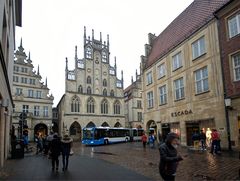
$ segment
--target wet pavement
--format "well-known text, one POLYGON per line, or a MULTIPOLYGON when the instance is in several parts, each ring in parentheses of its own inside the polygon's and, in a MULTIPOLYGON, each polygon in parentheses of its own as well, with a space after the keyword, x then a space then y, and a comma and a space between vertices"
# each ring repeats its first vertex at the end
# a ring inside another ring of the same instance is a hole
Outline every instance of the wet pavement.
MULTIPOLYGON (((64 173, 60 171, 57 173, 51 171, 51 164, 47 157, 42 155, 35 155, 34 152, 26 154, 24 159, 8 160, 4 169, 1 170, 0 176, 0 180, 48 180, 162 180, 159 175, 158 167, 159 159, 159 152, 157 148, 153 149, 147 148, 143 149, 141 143, 125 143, 103 146, 87 147, 76 142, 74 144, 74 156, 70 157, 69 171, 64 173)), ((205 180, 239 180, 240 163, 239 154, 238 152, 228 153, 230 152, 223 152, 222 155, 213 155, 206 151, 198 151, 185 148, 179 148, 179 153, 185 158, 179 165, 176 180, 178 181, 185 180, 192 180, 196 181, 205 180)))
MULTIPOLYGON (((239 154, 238 152, 222 152, 221 156, 219 155, 213 155, 208 152, 210 151, 203 151, 191 150, 185 147, 181 147, 183 148, 179 148, 179 153, 185 158, 179 165, 176 180, 182 181, 191 180, 197 181, 200 180, 239 180, 240 163, 239 154)), ((118 144, 103 146, 88 147, 77 144, 76 146, 76 150, 79 154, 86 155, 111 162, 132 170, 137 172, 154 180, 162 180, 159 175, 158 165, 160 156, 157 148, 153 149, 148 148, 144 149, 143 148, 141 143, 121 143, 123 144, 118 144)))

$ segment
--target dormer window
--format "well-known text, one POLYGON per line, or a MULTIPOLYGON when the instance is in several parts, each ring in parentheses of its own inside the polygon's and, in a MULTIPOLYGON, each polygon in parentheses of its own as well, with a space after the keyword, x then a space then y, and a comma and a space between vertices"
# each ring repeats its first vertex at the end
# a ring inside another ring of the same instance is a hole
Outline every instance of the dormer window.
POLYGON ((86 58, 87 58, 91 59, 92 57, 92 48, 88 46, 87 48, 86 46, 86 58))
POLYGON ((102 54, 102 62, 106 63, 107 61, 107 55, 105 51, 103 51, 102 54))
POLYGON ((84 68, 84 64, 83 60, 78 60, 78 63, 77 64, 78 68, 82 68, 83 69, 84 68))

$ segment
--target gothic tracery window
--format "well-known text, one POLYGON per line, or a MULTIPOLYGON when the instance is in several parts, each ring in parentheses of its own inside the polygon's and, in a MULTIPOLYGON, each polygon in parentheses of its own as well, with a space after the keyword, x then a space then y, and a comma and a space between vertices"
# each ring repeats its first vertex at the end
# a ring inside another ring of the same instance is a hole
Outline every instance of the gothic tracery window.
POLYGON ((107 96, 107 90, 105 88, 103 91, 103 96, 107 96))
POLYGON ((87 113, 94 113, 95 111, 95 102, 93 98, 89 98, 87 102, 87 113))
POLYGON ((103 86, 106 87, 107 85, 107 80, 105 78, 103 81, 103 86))
POLYGON ((101 103, 101 113, 104 114, 108 114, 108 103, 106 99, 104 99, 101 103))
POLYGON ((91 77, 89 75, 87 78, 87 84, 91 84, 91 77))
POLYGON ((114 114, 120 114, 121 110, 121 105, 119 101, 115 101, 114 106, 114 114))
POLYGON ((74 96, 71 101, 71 112, 80 112, 80 101, 78 97, 76 96, 74 96))
POLYGON ((106 51, 103 51, 102 54, 102 62, 106 63, 107 61, 107 55, 106 51))
POLYGON ((83 90, 82 85, 79 85, 78 89, 78 93, 83 93, 83 90))
POLYGON ((92 92, 90 85, 87 89, 87 94, 91 94, 92 92))
POLYGON ((110 96, 114 96, 114 90, 112 90, 111 89, 110 96))

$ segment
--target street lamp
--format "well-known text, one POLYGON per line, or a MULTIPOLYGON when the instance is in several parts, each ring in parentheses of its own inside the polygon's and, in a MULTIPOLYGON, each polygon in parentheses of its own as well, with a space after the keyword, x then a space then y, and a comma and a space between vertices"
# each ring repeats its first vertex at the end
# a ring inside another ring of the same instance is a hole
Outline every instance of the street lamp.
POLYGON ((229 112, 228 112, 231 107, 231 100, 230 98, 226 98, 224 99, 225 103, 225 107, 226 119, 227 133, 228 143, 228 147, 229 151, 232 151, 231 139, 230 130, 229 116, 229 112))

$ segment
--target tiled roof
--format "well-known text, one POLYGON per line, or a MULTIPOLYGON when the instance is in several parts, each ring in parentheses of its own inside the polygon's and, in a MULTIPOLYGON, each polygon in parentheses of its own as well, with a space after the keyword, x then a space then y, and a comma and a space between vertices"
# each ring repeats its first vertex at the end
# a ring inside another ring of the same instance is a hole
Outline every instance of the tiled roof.
POLYGON ((150 66, 167 53, 180 43, 186 39, 203 26, 207 23, 214 18, 214 17, 213 13, 224 5, 231 0, 196 0, 190 4, 181 14, 170 23, 167 27, 155 40, 153 44, 152 50, 150 54, 146 63, 146 68, 150 66))

